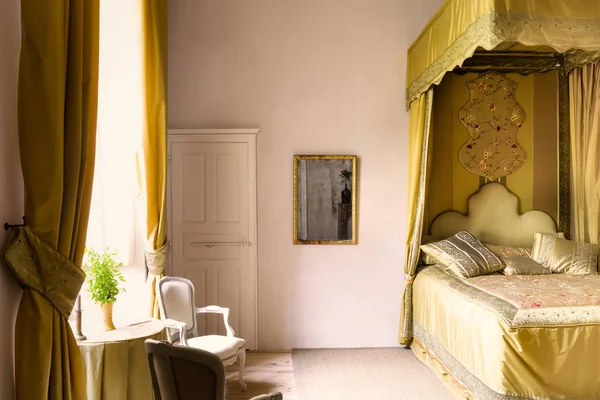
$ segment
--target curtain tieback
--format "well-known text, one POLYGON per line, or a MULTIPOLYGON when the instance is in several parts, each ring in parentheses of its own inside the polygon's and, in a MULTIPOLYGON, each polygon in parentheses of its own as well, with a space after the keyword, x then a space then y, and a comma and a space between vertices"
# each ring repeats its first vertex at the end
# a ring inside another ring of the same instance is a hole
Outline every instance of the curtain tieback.
POLYGON ((405 280, 406 284, 412 284, 414 281, 415 277, 414 273, 413 275, 406 274, 405 272, 405 280))
POLYGON ((146 249, 144 253, 145 257, 145 262, 148 269, 148 276, 156 276, 162 274, 164 271, 164 266, 165 268, 168 252, 168 244, 166 243, 160 248, 155 250, 153 249, 146 249))
POLYGON ((55 309, 65 318, 69 317, 77 297, 85 279, 85 273, 76 265, 38 237, 31 230, 29 226, 14 226, 8 228, 9 234, 6 243, 4 254, 5 261, 10 271, 17 280, 23 285, 37 291, 52 304, 55 309))

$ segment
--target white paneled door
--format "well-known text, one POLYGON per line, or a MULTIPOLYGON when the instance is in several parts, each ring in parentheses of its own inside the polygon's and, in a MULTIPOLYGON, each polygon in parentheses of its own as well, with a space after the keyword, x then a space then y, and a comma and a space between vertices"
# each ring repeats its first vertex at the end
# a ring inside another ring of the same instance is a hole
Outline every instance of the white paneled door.
MULTIPOLYGON (((256 279, 256 130, 169 130, 169 165, 170 169, 169 192, 169 233, 171 244, 170 275, 188 278, 195 284, 197 306, 202 306, 214 304, 230 308, 230 322, 237 336, 246 339, 249 349, 256 349, 257 340, 256 279)), ((199 334, 226 334, 218 315, 198 316, 199 334)))

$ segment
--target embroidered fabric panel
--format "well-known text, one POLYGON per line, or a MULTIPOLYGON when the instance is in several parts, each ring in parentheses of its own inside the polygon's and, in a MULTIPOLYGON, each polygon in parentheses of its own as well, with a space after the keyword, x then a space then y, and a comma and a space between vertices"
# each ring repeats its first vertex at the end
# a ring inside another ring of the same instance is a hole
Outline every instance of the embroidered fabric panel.
POLYGON ((490 72, 482 75, 478 78, 467 83, 470 94, 470 100, 459 110, 459 117, 460 121, 469 133, 469 138, 459 150, 458 156, 460 164, 468 171, 493 181, 516 172, 526 161, 525 151, 518 141, 517 136, 525 118, 525 112, 522 106, 517 102, 515 93, 517 87, 517 83, 507 78, 504 74, 490 72))

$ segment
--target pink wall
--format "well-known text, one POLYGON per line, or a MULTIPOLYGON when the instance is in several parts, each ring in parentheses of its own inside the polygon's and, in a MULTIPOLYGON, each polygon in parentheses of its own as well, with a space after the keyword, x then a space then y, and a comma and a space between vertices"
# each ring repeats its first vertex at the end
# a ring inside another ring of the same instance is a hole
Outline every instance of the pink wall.
MULTIPOLYGON (((20 46, 20 27, 19 0, 5 0, 0 2, 0 146, 0 226, 5 222, 20 223, 23 211, 23 186, 18 153, 17 118, 17 89, 18 65, 20 46)), ((10 399, 14 398, 13 369, 13 358, 14 324, 17 308, 21 293, 20 289, 4 265, 0 265, 0 338, 0 399, 10 399)), ((4 244, 5 234, 4 229, 0 227, 0 244, 4 244)))
POLYGON ((417 38, 422 30, 428 23, 445 1, 446 0, 423 0, 419 1, 414 1, 412 5, 411 4, 412 9, 410 21, 410 31, 409 38, 412 43, 417 38))
MULTIPOLYGON (((371 347, 396 345, 403 284, 404 245, 406 238, 407 134, 408 118, 404 102, 406 50, 421 27, 414 28, 411 13, 413 0, 315 0, 293 1, 269 0, 172 0, 169 5, 169 128, 233 128, 258 127, 258 203, 259 345, 261 349, 282 349, 316 347, 371 347), (293 246, 292 238, 292 155, 307 154, 356 154, 359 158, 358 246, 293 246)), ((419 4, 419 14, 427 10, 419 4)))

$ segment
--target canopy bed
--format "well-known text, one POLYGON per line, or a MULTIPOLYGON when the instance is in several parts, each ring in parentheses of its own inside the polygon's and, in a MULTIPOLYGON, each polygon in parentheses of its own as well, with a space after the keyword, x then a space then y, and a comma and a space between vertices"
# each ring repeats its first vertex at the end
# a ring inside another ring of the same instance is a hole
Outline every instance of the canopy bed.
POLYGON ((398 342, 408 346, 447 383, 457 398, 528 399, 600 399, 598 372, 600 368, 600 279, 597 268, 597 254, 600 186, 599 169, 600 103, 600 3, 587 0, 447 0, 408 51, 407 106, 410 112, 408 229, 404 293, 398 342), (533 261, 526 275, 505 275, 514 260, 497 252, 517 249, 533 261), (462 261, 483 263, 486 270, 474 272, 448 255, 462 245, 474 250, 485 241, 485 248, 462 261), (553 269, 548 266, 548 242, 554 250, 570 248, 577 255, 553 269), (431 256, 429 262, 423 261, 423 254, 431 256), (546 267, 535 272, 536 265, 546 267))

